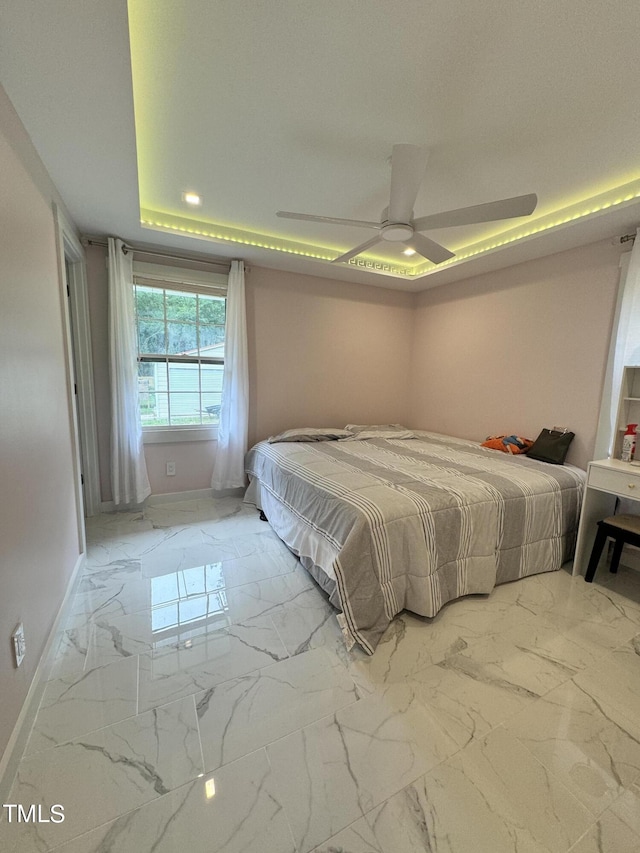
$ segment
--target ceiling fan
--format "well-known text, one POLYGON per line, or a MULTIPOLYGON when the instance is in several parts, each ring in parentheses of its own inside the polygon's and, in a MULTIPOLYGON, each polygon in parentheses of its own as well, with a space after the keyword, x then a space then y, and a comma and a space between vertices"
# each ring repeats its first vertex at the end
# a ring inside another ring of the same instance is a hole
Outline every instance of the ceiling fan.
POLYGON ((439 264, 455 256, 451 251, 420 233, 431 230, 527 216, 534 211, 538 197, 533 193, 419 217, 413 219, 413 207, 425 172, 429 149, 422 146, 399 144, 393 146, 391 161, 391 181, 389 206, 382 212, 381 222, 347 219, 281 211, 275 215, 284 218, 374 229, 377 233, 374 237, 334 259, 332 263, 345 262, 382 242, 401 243, 435 264, 439 264))

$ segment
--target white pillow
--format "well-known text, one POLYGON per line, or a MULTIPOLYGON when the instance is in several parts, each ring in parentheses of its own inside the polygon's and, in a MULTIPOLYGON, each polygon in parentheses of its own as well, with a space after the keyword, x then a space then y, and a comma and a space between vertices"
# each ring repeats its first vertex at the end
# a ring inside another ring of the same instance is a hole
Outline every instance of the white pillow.
POLYGON ((417 435, 409 430, 388 430, 377 428, 375 429, 365 430, 355 433, 344 440, 388 439, 398 440, 415 439, 417 435))
POLYGON ((392 431, 399 432, 404 432, 408 431, 405 426, 398 424, 365 425, 347 424, 345 429, 353 433, 358 433, 364 431, 370 432, 377 431, 381 431, 388 432, 392 431))

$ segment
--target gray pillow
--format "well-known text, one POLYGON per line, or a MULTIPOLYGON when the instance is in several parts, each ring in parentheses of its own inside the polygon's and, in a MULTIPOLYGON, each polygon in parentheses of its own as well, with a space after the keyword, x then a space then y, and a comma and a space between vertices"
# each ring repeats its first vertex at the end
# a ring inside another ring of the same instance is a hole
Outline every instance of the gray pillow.
POLYGON ((267 438, 269 443, 293 442, 316 442, 334 440, 350 437, 352 437, 352 433, 348 429, 334 428, 317 428, 305 427, 286 430, 278 435, 267 438))

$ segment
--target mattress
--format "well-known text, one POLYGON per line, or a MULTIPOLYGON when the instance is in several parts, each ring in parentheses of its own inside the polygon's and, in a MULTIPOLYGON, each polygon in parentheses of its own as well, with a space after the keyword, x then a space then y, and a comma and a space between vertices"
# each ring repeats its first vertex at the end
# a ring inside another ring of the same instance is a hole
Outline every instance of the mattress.
POLYGON ((569 465, 557 466, 483 448, 478 443, 427 432, 416 432, 413 439, 379 438, 317 442, 258 443, 247 454, 246 469, 252 483, 247 498, 261 507, 276 533, 294 551, 331 598, 348 646, 357 643, 370 655, 394 616, 404 610, 432 618, 449 600, 473 593, 489 593, 497 584, 560 568, 573 554, 586 472, 569 465))

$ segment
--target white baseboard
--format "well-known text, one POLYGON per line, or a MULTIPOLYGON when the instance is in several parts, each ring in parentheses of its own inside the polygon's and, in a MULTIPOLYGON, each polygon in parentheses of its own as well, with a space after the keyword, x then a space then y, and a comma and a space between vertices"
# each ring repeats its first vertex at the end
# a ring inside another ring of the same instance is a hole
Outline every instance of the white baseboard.
POLYGON ((246 491, 246 487, 241 487, 237 488, 228 489, 220 490, 214 490, 212 494, 214 498, 229 497, 243 497, 246 491))
POLYGON ((71 574, 64 597, 46 641, 43 651, 33 676, 30 687, 11 735, 0 761, 0 803, 7 802, 10 791, 17 768, 30 734, 57 648, 56 641, 59 637, 60 628, 66 615, 67 608, 80 578, 80 572, 86 555, 80 554, 71 574))
MULTIPOLYGON (((219 490, 213 491, 210 487, 205 489, 191 490, 150 495, 143 504, 125 508, 123 511, 140 511, 146 506, 156 506, 171 503, 214 498, 235 497, 242 497, 246 489, 242 488, 219 490)), ((118 510, 113 501, 103 501, 101 504, 101 512, 106 513, 112 513, 118 510)))
POLYGON ((210 487, 205 489, 191 490, 169 493, 153 494, 148 497, 145 502, 145 506, 155 506, 170 503, 186 501, 213 498, 213 493, 210 487))
POLYGON ((145 502, 145 506, 153 506, 176 502, 216 498, 233 497, 242 497, 245 490, 244 488, 218 490, 214 491, 210 488, 193 490, 170 493, 155 494, 148 497, 145 502))
POLYGON ((102 501, 100 507, 100 513, 130 512, 141 512, 144 508, 146 501, 141 504, 132 504, 120 507, 116 506, 113 501, 102 501))

